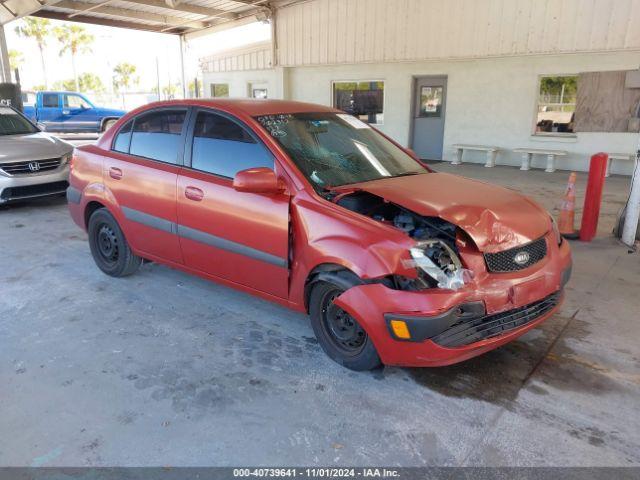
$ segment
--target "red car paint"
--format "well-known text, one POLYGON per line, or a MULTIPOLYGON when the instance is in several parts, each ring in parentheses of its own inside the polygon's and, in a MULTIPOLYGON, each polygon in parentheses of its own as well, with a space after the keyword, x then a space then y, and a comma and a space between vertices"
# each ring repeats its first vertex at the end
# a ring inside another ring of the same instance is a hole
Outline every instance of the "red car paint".
MULTIPOLYGON (((366 281, 392 275, 416 277, 416 270, 405 262, 415 241, 402 231, 342 207, 318 195, 287 154, 254 117, 273 114, 309 112, 339 112, 323 106, 286 101, 224 100, 186 100, 149 104, 126 115, 94 145, 77 148, 70 177, 71 188, 82 193, 77 203, 69 202, 70 214, 76 223, 86 230, 88 215, 95 206, 105 206, 116 218, 135 254, 257 295, 302 312, 306 311, 305 284, 317 267, 327 264, 340 265, 366 281), (274 170, 283 191, 267 195, 236 190, 231 179, 112 151, 113 136, 130 118, 149 109, 165 106, 197 107, 227 113, 248 125, 275 156, 274 170), (263 253, 270 259, 285 259, 284 264, 257 259, 131 220, 122 209, 130 207, 172 224, 217 236, 263 253)), ((384 179, 338 188, 339 193, 364 190, 422 215, 437 216, 462 228, 471 239, 459 239, 460 255, 466 267, 473 272, 473 279, 459 290, 430 289, 417 292, 396 290, 377 283, 351 287, 335 302, 354 317, 369 334, 384 364, 423 366, 447 365, 470 358, 513 340, 549 317, 558 307, 534 321, 497 336, 461 347, 445 348, 431 341, 409 342, 394 340, 387 329, 384 313, 410 313, 427 317, 436 315, 467 301, 483 301, 488 314, 515 309, 562 289, 562 274, 572 265, 567 241, 557 245, 549 215, 532 201, 510 190, 442 173, 384 179), (482 253, 499 252, 542 237, 546 239, 548 255, 527 269, 509 273, 489 273, 482 253)))

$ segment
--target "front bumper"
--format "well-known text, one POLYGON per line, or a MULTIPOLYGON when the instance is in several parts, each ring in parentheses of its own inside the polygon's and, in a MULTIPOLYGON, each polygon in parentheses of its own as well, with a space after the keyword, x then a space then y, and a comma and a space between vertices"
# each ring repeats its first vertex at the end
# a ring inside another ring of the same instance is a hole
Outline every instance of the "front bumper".
POLYGON ((571 253, 566 240, 560 247, 550 249, 548 257, 537 265, 521 272, 484 275, 482 279, 456 291, 437 289, 421 292, 394 290, 377 283, 352 287, 336 299, 336 304, 353 316, 365 329, 373 342, 383 362, 388 365, 411 366, 444 366, 466 360, 508 343, 543 322, 557 311, 563 299, 563 288, 571 274, 571 253), (404 320, 411 335, 410 339, 396 338, 389 324, 392 319, 404 320))
POLYGON ((65 164, 57 169, 49 172, 10 176, 4 175, 0 175, 0 204, 9 202, 60 194, 63 194, 68 186, 69 169, 69 165, 65 164))

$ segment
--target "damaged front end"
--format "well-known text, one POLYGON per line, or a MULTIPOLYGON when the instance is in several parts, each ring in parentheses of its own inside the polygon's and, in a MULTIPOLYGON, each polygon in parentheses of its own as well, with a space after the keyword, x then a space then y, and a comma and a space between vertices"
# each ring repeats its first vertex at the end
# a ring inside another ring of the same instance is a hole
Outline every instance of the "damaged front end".
POLYGON ((365 191, 355 191, 336 196, 333 200, 338 205, 371 218, 383 224, 397 228, 416 240, 415 245, 409 249, 410 258, 404 261, 404 268, 417 270, 417 277, 413 278, 396 275, 392 278, 396 288, 403 290, 421 290, 429 288, 438 288, 454 290, 460 289, 473 278, 472 272, 464 267, 460 257, 459 246, 466 236, 465 232, 453 224, 440 218, 421 216, 403 207, 387 201, 378 196, 365 191))

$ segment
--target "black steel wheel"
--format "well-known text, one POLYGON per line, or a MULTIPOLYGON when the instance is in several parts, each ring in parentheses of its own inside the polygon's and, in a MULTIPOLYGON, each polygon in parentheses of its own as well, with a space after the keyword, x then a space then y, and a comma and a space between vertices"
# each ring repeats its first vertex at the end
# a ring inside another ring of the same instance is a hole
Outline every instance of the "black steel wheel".
POLYGON ((142 258, 137 256, 133 253, 126 240, 123 233, 114 217, 104 208, 100 208, 91 215, 88 225, 88 229, 90 249, 95 262, 102 271, 110 276, 119 277, 131 275, 138 269, 142 262, 142 258))
POLYGON ((344 288, 326 281, 322 281, 313 286, 309 299, 309 311, 314 332, 321 346, 327 355, 338 363, 352 370, 370 370, 380 366, 381 362, 374 345, 364 329, 350 314, 335 304, 335 300, 344 292, 344 288))

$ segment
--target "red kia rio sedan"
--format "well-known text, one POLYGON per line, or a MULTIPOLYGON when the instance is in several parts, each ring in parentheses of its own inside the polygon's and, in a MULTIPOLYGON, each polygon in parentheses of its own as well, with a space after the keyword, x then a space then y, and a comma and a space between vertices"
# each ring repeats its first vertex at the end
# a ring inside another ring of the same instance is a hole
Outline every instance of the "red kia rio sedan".
POLYGON ((87 232, 94 261, 104 273, 116 277, 133 274, 145 258, 237 288, 309 314, 315 335, 325 352, 338 363, 355 370, 373 369, 381 364, 409 366, 442 366, 465 360, 505 344, 540 324, 557 310, 571 272, 571 253, 549 214, 535 202, 511 190, 428 169, 413 154, 357 118, 324 106, 287 101, 225 99, 172 101, 147 105, 126 115, 94 145, 78 147, 72 160, 68 198, 71 217, 87 232))

